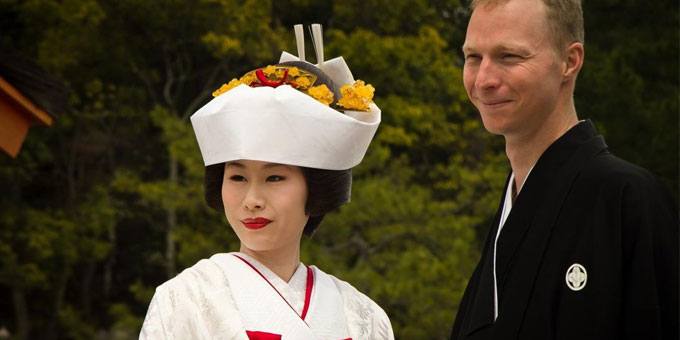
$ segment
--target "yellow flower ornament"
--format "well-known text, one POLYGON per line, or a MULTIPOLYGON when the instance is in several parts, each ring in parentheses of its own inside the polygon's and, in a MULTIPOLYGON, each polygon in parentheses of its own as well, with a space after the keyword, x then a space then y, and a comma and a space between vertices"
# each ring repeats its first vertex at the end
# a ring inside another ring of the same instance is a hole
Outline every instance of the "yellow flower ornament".
POLYGON ((363 80, 357 80, 354 84, 341 86, 341 97, 338 102, 338 106, 345 107, 343 108, 359 111, 369 111, 369 104, 372 103, 372 99, 374 95, 375 90, 373 86, 369 84, 365 84, 363 80))
MULTIPOLYGON (((317 76, 311 73, 293 66, 281 65, 270 65, 247 73, 239 79, 233 79, 228 83, 224 84, 212 93, 214 98, 242 84, 252 87, 259 87, 264 86, 273 87, 277 87, 281 85, 289 85, 298 90, 310 96, 323 104, 328 106, 332 104, 335 100, 333 92, 324 84, 314 86, 317 80, 317 76)), ((340 90, 341 94, 341 98, 336 102, 337 106, 346 109, 358 111, 368 111, 375 91, 372 85, 368 84, 361 80, 357 80, 353 84, 342 86, 340 90)))
POLYGON ((325 84, 320 84, 322 85, 311 87, 306 93, 323 104, 327 106, 331 104, 334 99, 334 94, 330 90, 325 84))

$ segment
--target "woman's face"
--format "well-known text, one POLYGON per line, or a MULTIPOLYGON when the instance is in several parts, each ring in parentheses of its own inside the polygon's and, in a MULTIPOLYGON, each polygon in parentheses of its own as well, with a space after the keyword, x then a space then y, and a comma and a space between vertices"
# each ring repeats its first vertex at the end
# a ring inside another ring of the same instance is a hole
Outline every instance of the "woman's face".
POLYGON ((307 186, 302 171, 299 167, 259 161, 242 160, 225 163, 225 168, 222 189, 222 199, 227 219, 241 242, 241 251, 245 253, 277 251, 298 251, 303 230, 310 216, 305 213, 305 206, 307 198, 307 186))

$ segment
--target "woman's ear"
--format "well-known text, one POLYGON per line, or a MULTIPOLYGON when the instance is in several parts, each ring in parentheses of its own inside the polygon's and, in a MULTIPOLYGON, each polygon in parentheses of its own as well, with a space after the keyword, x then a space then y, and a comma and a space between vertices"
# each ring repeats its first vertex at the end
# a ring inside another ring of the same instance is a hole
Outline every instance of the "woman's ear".
POLYGON ((566 49, 564 55, 563 66, 562 73, 564 78, 564 82, 570 81, 575 79, 583 65, 584 57, 584 45, 580 42, 572 42, 566 49))

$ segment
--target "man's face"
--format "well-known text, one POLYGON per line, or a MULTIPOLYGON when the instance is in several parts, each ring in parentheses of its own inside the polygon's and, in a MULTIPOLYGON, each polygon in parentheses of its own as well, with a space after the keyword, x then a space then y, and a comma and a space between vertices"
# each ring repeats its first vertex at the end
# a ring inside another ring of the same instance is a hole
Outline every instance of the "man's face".
POLYGON ((506 136, 525 136, 538 130, 547 117, 556 110, 563 83, 561 65, 547 26, 545 8, 541 0, 511 0, 506 3, 494 6, 478 6, 473 12, 468 26, 463 50, 465 55, 464 74, 464 85, 470 99, 479 111, 485 127, 489 132, 506 136))

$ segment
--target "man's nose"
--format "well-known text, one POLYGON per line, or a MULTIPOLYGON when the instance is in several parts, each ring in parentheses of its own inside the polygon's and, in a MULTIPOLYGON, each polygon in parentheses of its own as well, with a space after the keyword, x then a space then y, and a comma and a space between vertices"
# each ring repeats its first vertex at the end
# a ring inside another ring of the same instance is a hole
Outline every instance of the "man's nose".
POLYGON ((497 65, 489 58, 484 58, 479 65, 475 82, 475 85, 478 89, 485 90, 497 88, 500 84, 499 70, 497 65))

